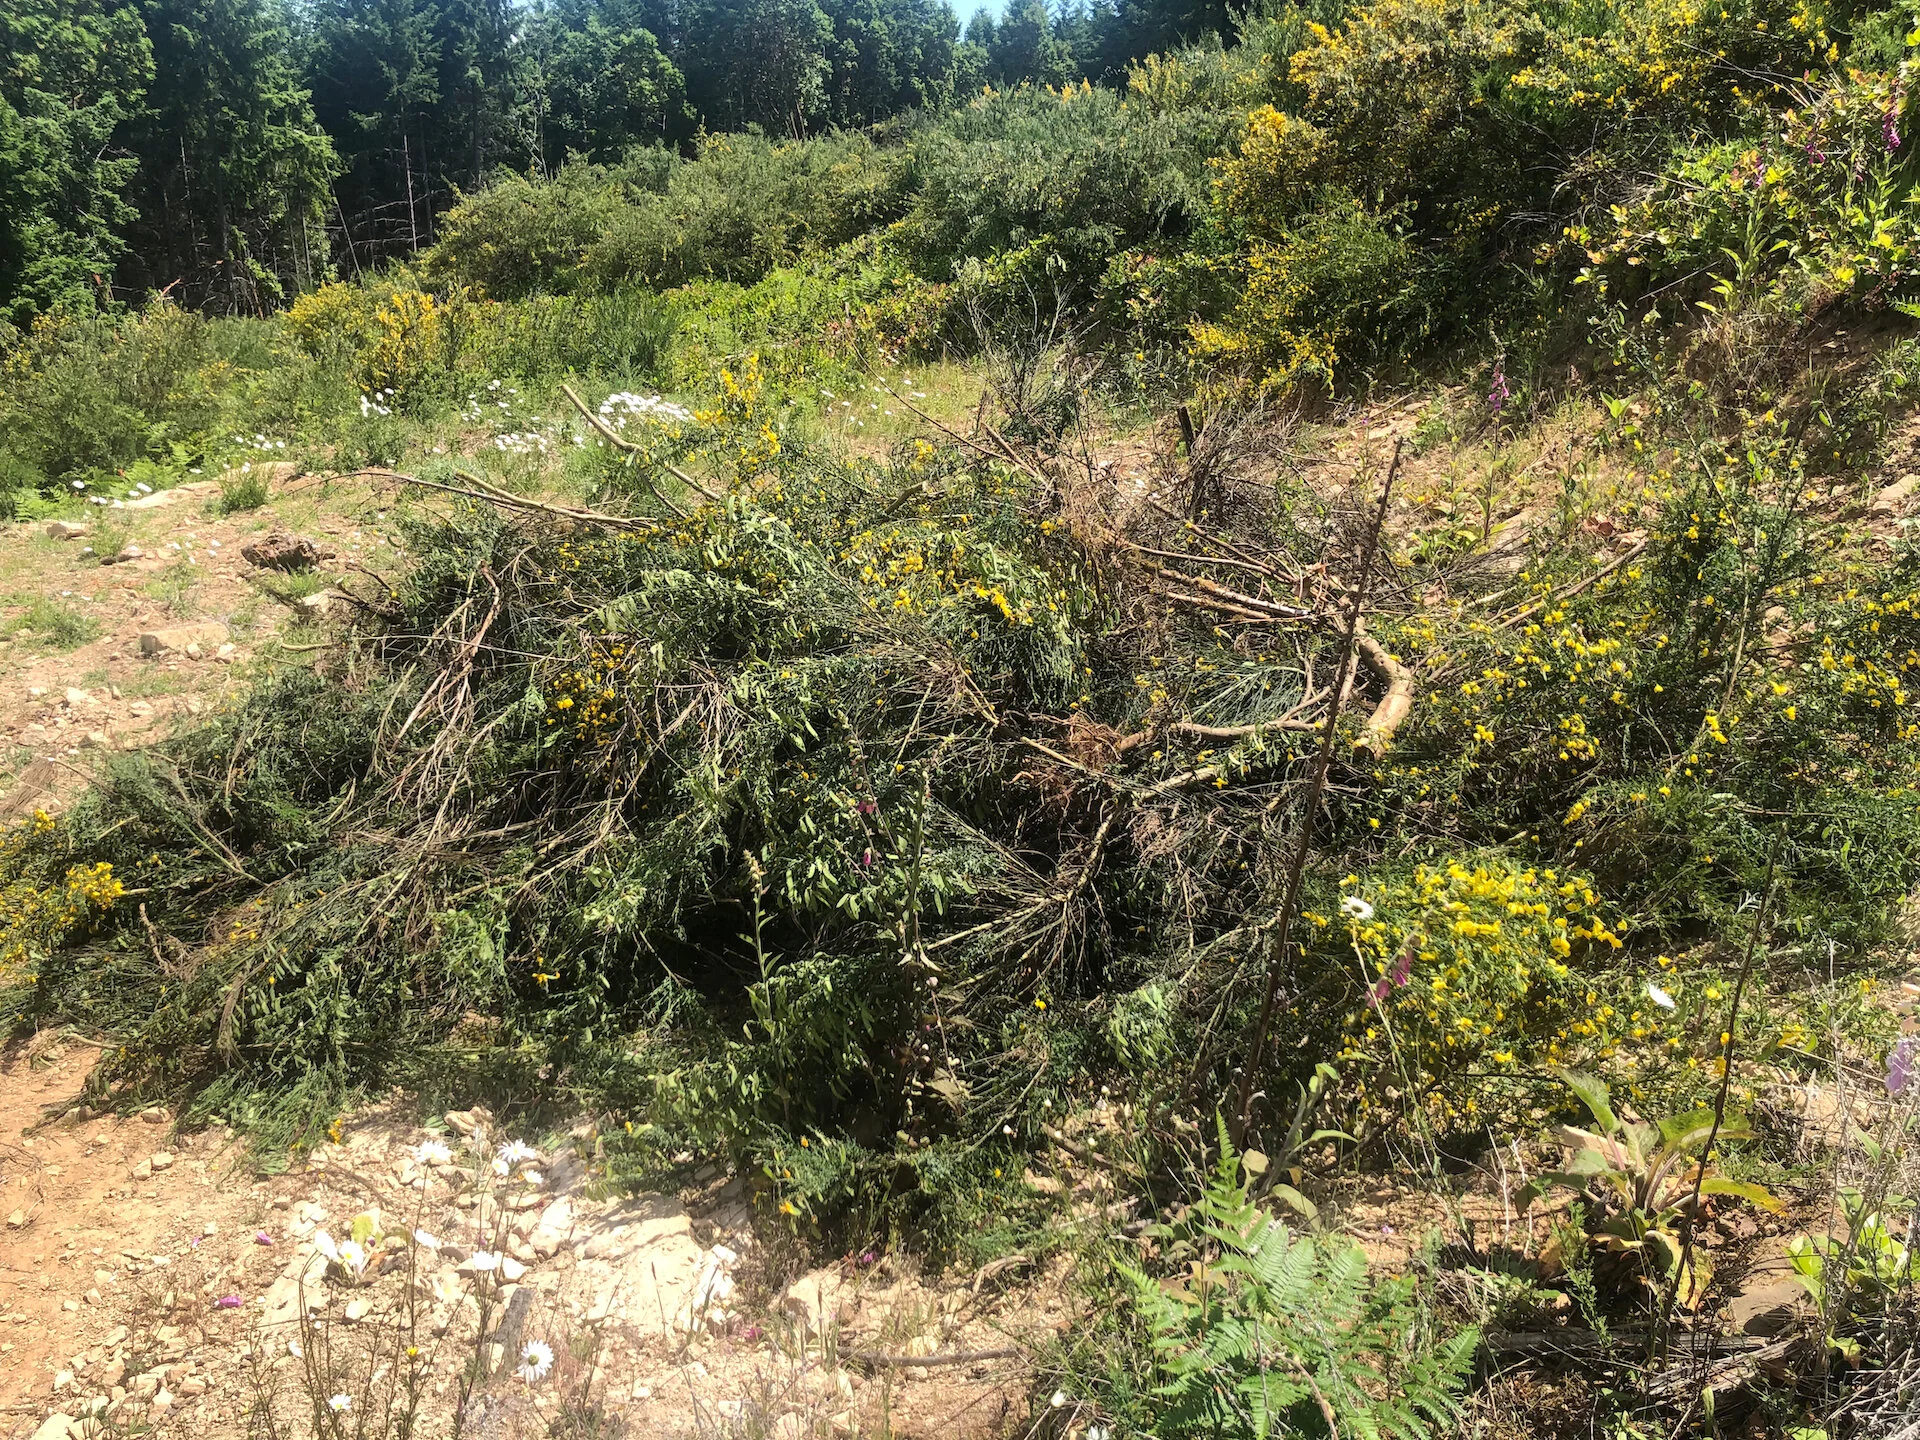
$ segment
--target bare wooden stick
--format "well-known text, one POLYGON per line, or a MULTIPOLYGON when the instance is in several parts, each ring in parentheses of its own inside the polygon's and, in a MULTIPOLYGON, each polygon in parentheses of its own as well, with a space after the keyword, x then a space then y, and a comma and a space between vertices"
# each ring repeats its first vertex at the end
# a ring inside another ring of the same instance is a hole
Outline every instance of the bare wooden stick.
POLYGON ((1290 715, 1250 724, 1226 727, 1207 726, 1191 722, 1176 722, 1168 727, 1171 732, 1198 739, 1224 741, 1247 738, 1259 734, 1280 730, 1313 731, 1319 728, 1319 722, 1296 718, 1290 715))
POLYGON ((1642 540, 1591 575, 1556 590, 1540 600, 1495 622, 1503 627, 1511 627, 1551 603, 1556 603, 1578 595, 1644 552, 1649 542, 1642 540))
POLYGON ((964 1352, 947 1352, 921 1357, 894 1355, 872 1351, 856 1351, 845 1357, 859 1364, 885 1368, 954 1366, 1001 1359, 1018 1358, 1021 1353, 1017 1347, 1002 1347, 964 1352))
POLYGON ((1236 620, 1248 623, 1271 624, 1276 617, 1226 601, 1180 591, 1169 591, 1165 593, 1167 599, 1173 602, 1226 615, 1236 620))
POLYGON ((1671 1327, 1673 1307, 1679 1296, 1679 1288, 1686 1281, 1699 1220, 1700 1202, 1713 1149, 1723 1126, 1731 1087, 1737 1019, 1761 941, 1774 893, 1774 878, 1780 842, 1777 836, 1769 854, 1768 864, 1724 1030, 1720 1037, 1723 1070, 1715 1101, 1712 1123, 1697 1165, 1692 1196, 1688 1211, 1690 1218, 1687 1235, 1664 1307, 1663 1324, 1671 1327))
MULTIPOLYGON (((379 468, 368 468, 350 473, 356 476, 380 477, 506 508, 548 514, 575 522, 625 530, 652 532, 659 530, 659 522, 612 515, 534 500, 504 491, 466 472, 455 472, 480 488, 471 489, 429 480, 402 472, 379 468)), ((386 579, 375 575, 385 585, 386 579)))
POLYGON ((1193 564, 1216 565, 1242 570, 1269 578, 1277 577, 1279 573, 1271 567, 1230 557, 1208 556, 1186 552, 1162 550, 1119 537, 1119 543, 1124 547, 1143 555, 1193 564))
POLYGON ((1294 619, 1311 617, 1315 612, 1310 608, 1282 604, 1240 592, 1201 577, 1192 576, 1164 567, 1156 567, 1156 574, 1167 580, 1190 586, 1205 594, 1252 611, 1277 618, 1294 619))
MULTIPOLYGON (((1261 1007, 1239 1086, 1233 1126, 1234 1143, 1242 1145, 1249 1124, 1256 1077, 1263 1059, 1277 999, 1280 980, 1291 944, 1291 933, 1312 836, 1314 818, 1326 785, 1346 685, 1336 682, 1325 719, 1318 756, 1303 804, 1298 840, 1289 864, 1276 933, 1270 953, 1261 1007)), ((1340 657, 1334 671, 1336 678, 1347 675, 1360 634, 1364 604, 1374 562, 1404 448, 1404 439, 1396 443, 1353 585, 1340 657)))
MULTIPOLYGON (((1178 513, 1149 494, 1147 504, 1165 517, 1220 549, 1252 566, 1259 567, 1264 563, 1230 540, 1206 530, 1189 518, 1178 513)), ((1284 577, 1296 581, 1300 577, 1296 574, 1284 577)))

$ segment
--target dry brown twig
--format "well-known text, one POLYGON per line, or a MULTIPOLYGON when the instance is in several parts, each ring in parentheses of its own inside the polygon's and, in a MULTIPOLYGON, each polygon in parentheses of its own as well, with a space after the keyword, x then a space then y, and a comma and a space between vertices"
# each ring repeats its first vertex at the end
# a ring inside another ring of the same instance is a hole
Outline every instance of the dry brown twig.
MULTIPOLYGON (((1233 1126, 1235 1145, 1243 1144, 1250 1120, 1256 1078, 1262 1061, 1278 996, 1280 980, 1292 941, 1291 933, 1313 832, 1313 821, 1326 786, 1345 684, 1336 684, 1324 722, 1319 752, 1302 807, 1299 834, 1287 872, 1276 931, 1269 957, 1262 1003, 1238 1089, 1233 1126)), ((1404 439, 1397 441, 1362 553, 1352 591, 1340 658, 1334 670, 1337 678, 1347 675, 1361 632, 1367 588, 1404 449, 1404 439)))

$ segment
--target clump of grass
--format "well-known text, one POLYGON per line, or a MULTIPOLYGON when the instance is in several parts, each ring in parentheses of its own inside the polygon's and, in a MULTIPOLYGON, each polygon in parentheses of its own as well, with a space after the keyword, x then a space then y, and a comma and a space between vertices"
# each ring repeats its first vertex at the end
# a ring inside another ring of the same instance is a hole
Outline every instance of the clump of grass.
POLYGON ((219 480, 220 495, 216 510, 223 515, 250 512, 261 508, 270 497, 270 486, 264 472, 245 470, 224 475, 219 480))
POLYGON ((183 620, 192 619, 198 612, 197 591, 202 579, 197 567, 182 559, 170 564, 143 587, 146 594, 157 601, 172 618, 183 620))
POLYGON ((42 597, 33 601, 15 624, 33 632, 33 638, 48 648, 60 650, 72 650, 97 639, 101 632, 100 622, 76 606, 58 598, 42 597))
POLYGON ((332 581, 330 576, 318 570, 305 569, 286 571, 254 571, 248 575, 248 581, 260 591, 285 605, 293 605, 303 598, 316 594, 328 588, 332 581))

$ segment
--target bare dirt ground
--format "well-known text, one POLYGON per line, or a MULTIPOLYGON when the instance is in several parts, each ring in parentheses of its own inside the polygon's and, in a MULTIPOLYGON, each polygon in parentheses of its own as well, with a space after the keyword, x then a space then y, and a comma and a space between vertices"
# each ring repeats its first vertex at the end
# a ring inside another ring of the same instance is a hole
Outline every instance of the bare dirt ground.
POLYGON ((487 1369, 467 1407, 473 1435, 543 1436, 558 1417, 597 1412, 606 1435, 989 1437, 1025 1418, 1030 1378, 1020 1354, 1072 1321, 1058 1270, 1015 1292, 990 1276, 937 1280, 883 1255, 859 1256, 782 1283, 760 1251, 743 1187, 721 1181, 679 1196, 596 1197, 586 1129, 494 1175, 503 1137, 483 1111, 453 1113, 424 1127, 398 1105, 358 1116, 293 1173, 265 1177, 226 1131, 178 1134, 164 1111, 112 1118, 73 1108, 97 1051, 82 1042, 49 1037, 12 1055, 0 1078, 0 1438, 56 1440, 79 1434, 239 1437, 270 1410, 290 1434, 305 1434, 313 1394, 370 1413, 414 1392, 424 1434, 449 1433, 463 1372, 487 1369), (524 1347, 535 1340, 554 1351, 553 1371, 534 1383, 516 1376, 524 1347), (363 1269, 328 1263, 324 1252, 359 1234, 373 1259, 363 1269), (410 1348, 419 1352, 412 1386, 394 1362, 410 1348))
POLYGON ((203 711, 241 683, 262 646, 321 613, 301 603, 361 564, 378 571, 399 549, 383 495, 366 482, 289 474, 291 467, 278 466, 267 502, 258 509, 221 514, 219 481, 201 481, 154 493, 116 509, 92 508, 77 518, 85 533, 58 539, 48 521, 0 526, 0 819, 19 817, 39 805, 56 805, 83 785, 101 753, 131 747, 163 734, 177 715, 203 711), (304 574, 263 570, 246 562, 241 550, 278 529, 309 536, 337 555, 304 574), (191 631, 206 642, 143 654, 142 634, 191 631), (130 547, 139 554, 107 564, 130 547))

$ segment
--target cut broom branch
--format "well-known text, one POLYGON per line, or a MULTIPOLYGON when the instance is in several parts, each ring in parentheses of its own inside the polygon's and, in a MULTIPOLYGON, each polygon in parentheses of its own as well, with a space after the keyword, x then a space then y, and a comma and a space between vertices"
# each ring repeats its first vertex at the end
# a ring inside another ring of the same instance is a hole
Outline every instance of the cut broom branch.
MULTIPOLYGON (((570 386, 562 385, 562 392, 594 429, 610 444, 622 452, 645 460, 648 464, 657 466, 711 502, 719 503, 723 497, 702 484, 688 472, 670 463, 647 456, 643 448, 622 436, 602 417, 593 412, 570 386)), ((653 495, 676 514, 684 513, 642 473, 642 477, 653 495)))

